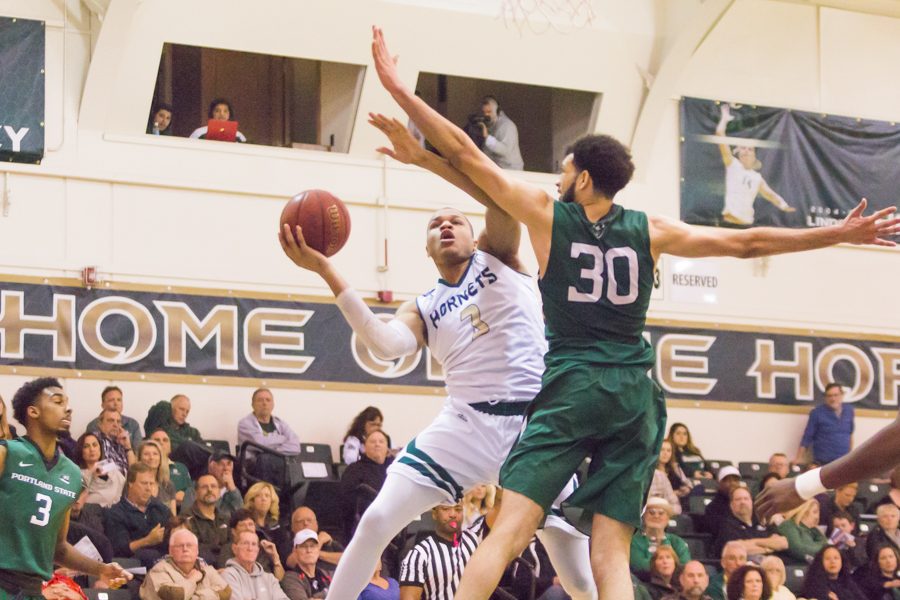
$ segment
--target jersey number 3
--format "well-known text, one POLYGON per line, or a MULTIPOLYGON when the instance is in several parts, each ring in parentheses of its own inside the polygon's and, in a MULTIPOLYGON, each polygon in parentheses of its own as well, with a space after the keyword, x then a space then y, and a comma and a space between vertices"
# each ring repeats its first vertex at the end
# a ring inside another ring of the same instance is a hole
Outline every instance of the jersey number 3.
POLYGON ((580 272, 580 278, 591 282, 591 290, 587 292, 581 292, 574 286, 568 286, 568 298, 569 302, 596 303, 601 299, 603 293, 604 271, 608 280, 606 292, 606 297, 613 305, 623 305, 635 302, 638 297, 638 258, 636 252, 630 247, 609 248, 605 254, 599 247, 594 245, 572 242, 570 254, 571 258, 577 259, 583 255, 589 255, 593 257, 593 264, 591 268, 583 268, 580 272), (626 261, 628 269, 628 292, 622 295, 619 290, 619 283, 616 279, 614 265, 616 260, 626 261))
POLYGON ((471 321, 472 326, 475 330, 473 334, 472 341, 489 332, 490 326, 481 319, 480 311, 477 305, 472 304, 460 313, 460 320, 463 321, 468 317, 471 321))
POLYGON ((41 526, 46 526, 49 522, 52 503, 52 498, 44 494, 38 493, 37 492, 35 500, 38 504, 36 514, 32 515, 30 521, 31 524, 41 526))

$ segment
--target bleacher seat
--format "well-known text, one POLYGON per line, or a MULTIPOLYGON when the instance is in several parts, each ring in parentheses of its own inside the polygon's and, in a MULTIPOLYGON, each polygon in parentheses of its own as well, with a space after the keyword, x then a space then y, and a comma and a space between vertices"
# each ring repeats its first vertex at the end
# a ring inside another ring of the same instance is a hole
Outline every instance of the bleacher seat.
POLYGON ((788 477, 794 477, 808 470, 809 465, 805 464, 791 464, 788 477))
POLYGON ((760 479, 768 472, 768 463, 764 462, 738 462, 738 469, 743 479, 760 479))
POLYGON ((82 590, 88 600, 131 600, 132 596, 132 592, 128 589, 123 588, 119 589, 109 589, 83 588, 82 590))
POLYGON ((702 534, 685 537, 682 537, 687 544, 692 558, 698 560, 702 560, 710 558, 708 549, 710 537, 708 534, 702 534))
POLYGON ((718 490, 718 483, 715 479, 709 478, 702 478, 698 480, 699 485, 703 487, 704 494, 710 495, 714 495, 718 490))
POLYGON ((696 532, 694 521, 690 515, 684 514, 679 515, 674 515, 669 521, 667 528, 668 532, 681 536, 692 534, 696 532))
POLYGON ((872 514, 860 514, 859 522, 857 524, 859 530, 862 535, 866 535, 868 534, 877 527, 877 519, 876 515, 872 514))
POLYGON ((689 496, 689 512, 692 514, 696 514, 701 515, 705 513, 705 507, 714 499, 710 496, 689 496))
POLYGON ((890 489, 890 485, 885 483, 884 484, 874 483, 870 481, 861 481, 859 484, 856 500, 863 508, 862 512, 871 513, 875 513, 875 504, 888 493, 890 489))
POLYGON ((802 587, 805 576, 808 569, 807 565, 791 565, 786 567, 786 577, 785 586, 795 594, 799 594, 802 587))
POLYGON ((716 476, 719 469, 724 466, 732 466, 733 462, 729 460, 713 459, 708 459, 704 462, 706 463, 706 468, 716 476))
POLYGON ((208 450, 211 454, 218 450, 222 450, 230 454, 234 453, 228 441, 224 440, 202 440, 199 444, 208 450))

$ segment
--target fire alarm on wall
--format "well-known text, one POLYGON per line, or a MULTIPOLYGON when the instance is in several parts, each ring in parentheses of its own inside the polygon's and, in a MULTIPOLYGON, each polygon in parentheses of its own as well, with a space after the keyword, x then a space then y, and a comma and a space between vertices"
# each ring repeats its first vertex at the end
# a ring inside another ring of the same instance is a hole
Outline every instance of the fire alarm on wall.
POLYGON ((94 266, 87 266, 82 269, 82 282, 84 286, 88 287, 92 287, 96 285, 98 281, 97 272, 97 268, 94 266))
POLYGON ((378 301, 385 303, 389 303, 393 301, 393 292, 389 290, 379 290, 377 293, 378 301))

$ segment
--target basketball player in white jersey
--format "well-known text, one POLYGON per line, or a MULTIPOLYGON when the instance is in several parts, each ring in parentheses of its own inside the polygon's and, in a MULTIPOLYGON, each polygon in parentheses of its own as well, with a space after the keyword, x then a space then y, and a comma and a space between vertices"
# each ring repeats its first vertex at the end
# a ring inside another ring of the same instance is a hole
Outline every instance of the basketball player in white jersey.
MULTIPOLYGON (((784 212, 795 212, 796 209, 788 205, 786 201, 766 183, 759 171, 761 165, 752 146, 736 146, 733 151, 727 144, 719 144, 719 148, 725 168, 725 201, 722 215, 723 221, 736 225, 751 226, 754 222, 754 202, 758 194, 784 212)), ((716 135, 725 137, 727 124, 734 119, 727 103, 721 103, 721 117, 716 129, 716 135)))
MULTIPOLYGON (((388 135, 395 148, 378 150, 402 162, 416 164, 443 177, 486 206, 485 227, 476 242, 471 224, 461 212, 452 208, 439 209, 429 218, 425 248, 441 276, 433 289, 402 305, 388 323, 376 316, 323 255, 306 245, 298 226, 295 240, 288 225, 278 234, 284 251, 296 265, 320 274, 336 297, 336 303, 358 337, 379 357, 391 359, 413 354, 425 345, 443 365, 449 397, 435 421, 411 441, 389 468, 385 484, 360 521, 355 534, 340 561, 327 597, 332 600, 354 600, 368 583, 372 570, 390 540, 413 519, 438 504, 458 502, 469 488, 482 483, 498 484, 499 470, 522 427, 525 408, 540 389, 545 343, 541 310, 532 278, 524 273, 518 254, 521 227, 467 178, 439 157, 421 148, 400 122, 373 115, 370 122, 388 135)), ((592 579, 587 538, 551 514, 540 537, 567 592, 577 600, 597 598, 596 588, 592 579)), ((561 498, 572 492, 572 482, 561 498)))

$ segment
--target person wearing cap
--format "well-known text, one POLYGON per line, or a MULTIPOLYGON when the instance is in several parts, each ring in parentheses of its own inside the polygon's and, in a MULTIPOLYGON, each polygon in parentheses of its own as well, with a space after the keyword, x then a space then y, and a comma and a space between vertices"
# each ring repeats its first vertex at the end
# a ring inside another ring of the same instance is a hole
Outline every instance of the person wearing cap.
POLYGON ((231 600, 288 600, 287 596, 282 589, 277 578, 272 574, 265 571, 257 560, 260 553, 260 540, 255 531, 242 530, 235 538, 231 546, 234 557, 228 560, 225 568, 221 573, 222 578, 228 583, 232 591, 231 600))
MULTIPOLYGON (((242 532, 247 531, 255 533, 260 540, 259 545, 260 550, 256 560, 264 571, 273 574, 278 582, 283 579, 285 572, 281 559, 274 544, 266 539, 257 528, 251 512, 246 509, 240 509, 231 515, 229 523, 229 537, 232 542, 237 539, 242 532)), ((235 557, 233 550, 233 543, 222 546, 218 559, 217 567, 224 568, 229 560, 235 557)))
POLYGON ((730 493, 732 489, 744 485, 739 471, 735 466, 728 465, 720 468, 717 475, 718 483, 718 490, 714 498, 706 507, 702 523, 703 529, 715 538, 718 534, 721 523, 729 513, 730 493))
POLYGON ((674 515, 671 506, 663 497, 650 497, 646 504, 643 515, 643 528, 632 537, 630 555, 630 565, 632 572, 640 573, 649 571, 651 558, 658 547, 664 545, 672 546, 681 564, 685 564, 691 560, 690 551, 686 542, 679 536, 665 532, 669 519, 674 515))
POLYGON ((208 474, 200 477, 195 483, 194 493, 196 498, 192 503, 185 519, 185 526, 198 537, 201 557, 211 564, 217 564, 221 549, 227 544, 229 531, 228 527, 230 514, 226 515, 218 506, 220 498, 219 484, 214 476, 208 474))
MULTIPOLYGON (((233 512, 243 507, 243 498, 234 481, 233 472, 235 457, 226 450, 218 449, 209 456, 207 467, 207 473, 215 478, 218 484, 218 498, 216 506, 222 513, 226 521, 233 512)), ((196 484, 194 490, 186 491, 180 512, 183 516, 189 513, 195 498, 196 484)))
POLYGON ((293 552, 298 570, 287 572, 281 583, 283 590, 291 600, 307 600, 313 598, 325 598, 331 583, 332 573, 318 566, 320 550, 317 533, 311 529, 303 529, 294 535, 294 547, 293 552))
POLYGON ((288 568, 296 568, 296 558, 293 552, 293 537, 300 531, 304 529, 310 529, 317 532, 320 549, 320 561, 327 563, 326 567, 331 568, 339 562, 344 550, 344 546, 327 532, 319 528, 316 514, 309 506, 300 506, 295 509, 291 516, 291 534, 287 537, 287 545, 283 540, 279 546, 279 553, 283 561, 288 568))
POLYGON ((726 543, 737 540, 741 542, 746 552, 750 556, 767 554, 788 549, 788 539, 777 533, 772 529, 761 524, 754 513, 752 496, 746 487, 735 487, 730 493, 730 513, 722 522, 716 539, 715 548, 716 553, 720 553, 726 543))

